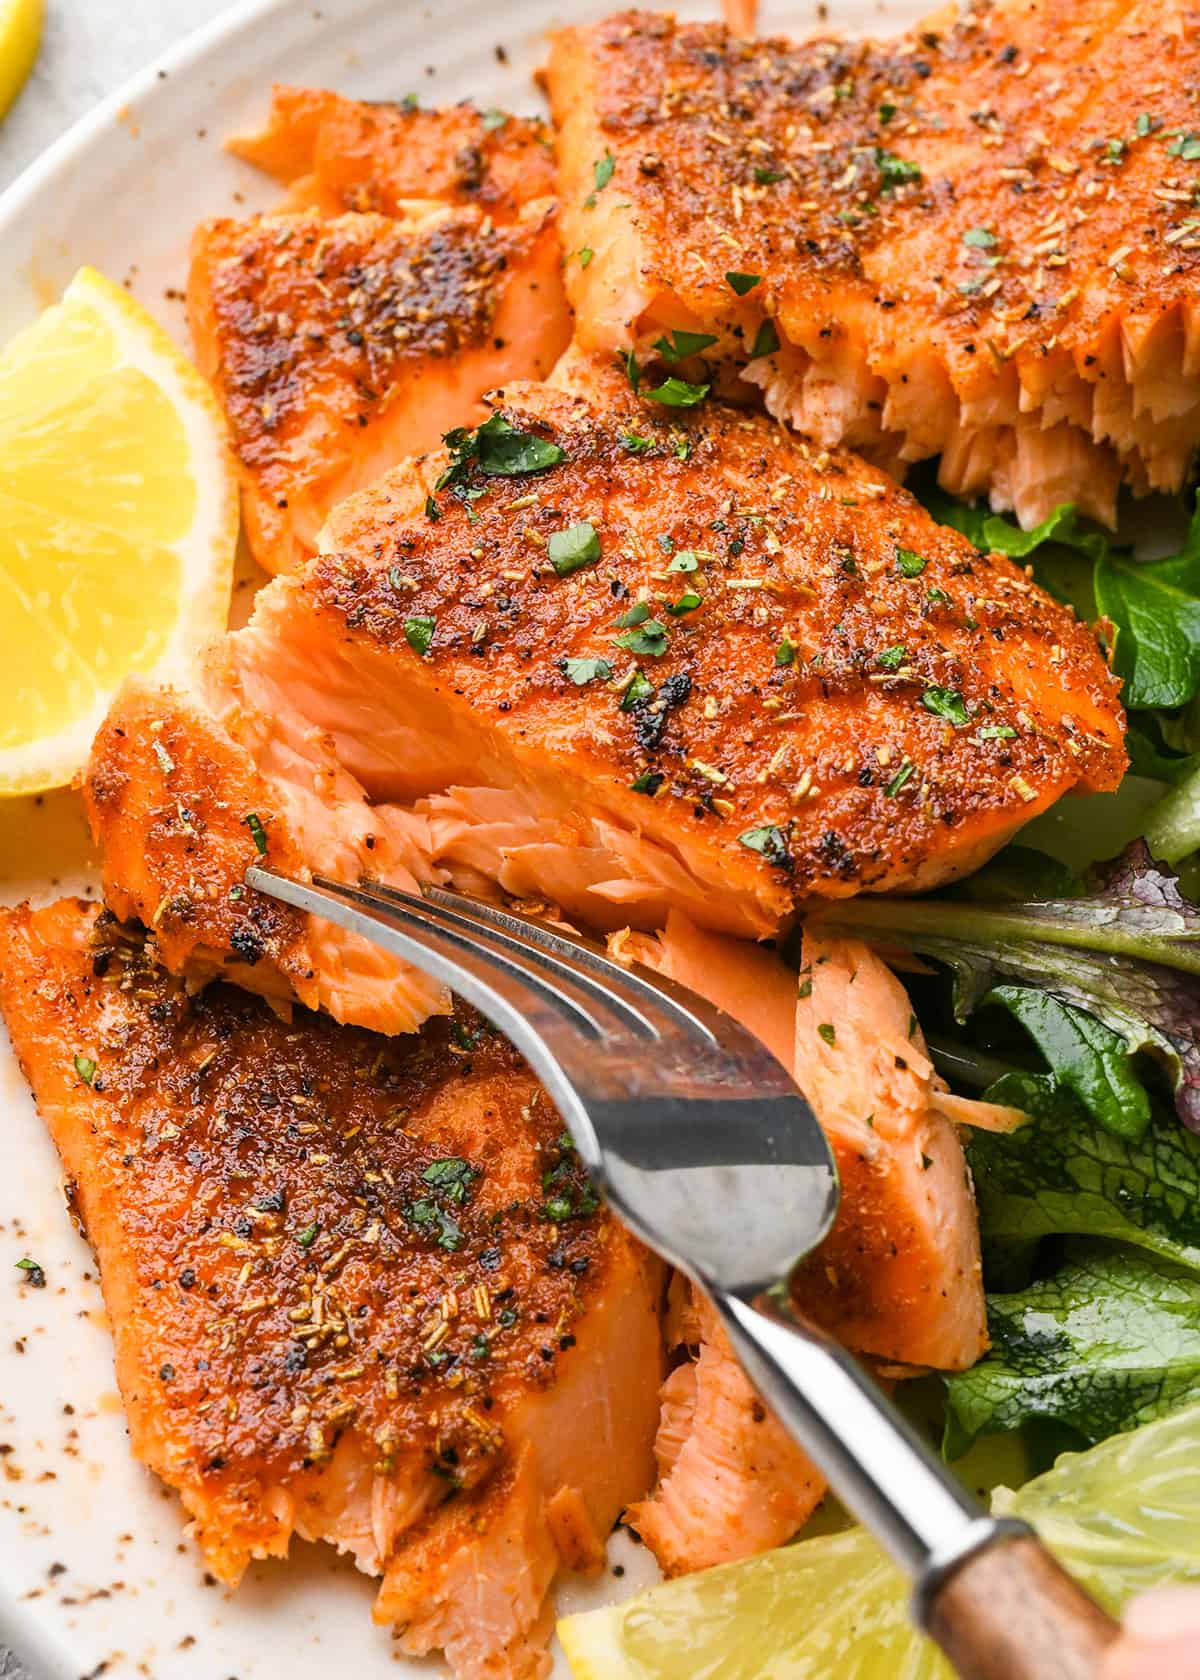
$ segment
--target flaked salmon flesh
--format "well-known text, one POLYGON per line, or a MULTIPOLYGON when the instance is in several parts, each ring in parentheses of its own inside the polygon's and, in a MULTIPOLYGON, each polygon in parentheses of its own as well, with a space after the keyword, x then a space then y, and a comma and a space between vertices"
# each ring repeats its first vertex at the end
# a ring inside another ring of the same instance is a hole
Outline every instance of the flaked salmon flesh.
POLYGON ((80 899, 0 914, 0 1008, 70 1180, 100 1267, 133 1452, 181 1494, 196 1542, 217 1578, 234 1585, 252 1559, 286 1555, 292 1534, 329 1541, 382 1581, 375 1611, 409 1653, 442 1650, 462 1680, 523 1680, 549 1672, 550 1586, 560 1567, 595 1567, 615 1518, 651 1484, 661 1371, 661 1267, 592 1198, 554 1109, 515 1053, 469 1011, 411 1038, 387 1040, 307 1013, 286 1025, 261 1003, 224 984, 192 995, 153 960, 144 935, 80 899))
POLYGON ((436 1002, 426 981, 384 982, 399 971, 329 930, 300 935, 240 885, 258 844, 271 861, 413 884, 443 877, 554 902, 588 927, 661 926, 671 908, 709 929, 757 939, 786 929, 799 905, 856 892, 923 889, 976 867, 1025 822, 1072 788, 1113 788, 1125 765, 1117 689, 1089 631, 1000 555, 983 556, 875 469, 846 454, 821 457, 765 420, 714 404, 678 423, 629 407, 602 408, 549 386, 509 386, 496 414, 502 437, 551 452, 540 470, 508 477, 441 454, 393 472, 341 506, 326 528, 318 561, 261 592, 250 624, 212 650, 197 730, 177 698, 127 690, 97 738, 84 790, 113 908, 153 927, 173 968, 258 953, 238 978, 389 1032, 411 1029, 436 1002), (559 574, 553 557, 568 532, 586 550, 559 574))
MULTIPOLYGON (((1110 524, 1121 484, 1139 494, 1182 487, 1200 435, 1200 313, 1195 298, 1200 239, 1195 213, 1200 147, 1193 132, 1200 14, 1184 0, 979 0, 894 39, 743 39, 718 26, 633 10, 557 34, 546 73, 557 134, 562 239, 579 340, 589 350, 655 356, 655 345, 696 334, 721 379, 759 388, 770 411, 825 447, 846 443, 894 471, 936 455, 945 489, 1013 510, 1029 526, 1066 501, 1110 524)), ((698 378, 704 365, 686 356, 667 367, 698 378)))

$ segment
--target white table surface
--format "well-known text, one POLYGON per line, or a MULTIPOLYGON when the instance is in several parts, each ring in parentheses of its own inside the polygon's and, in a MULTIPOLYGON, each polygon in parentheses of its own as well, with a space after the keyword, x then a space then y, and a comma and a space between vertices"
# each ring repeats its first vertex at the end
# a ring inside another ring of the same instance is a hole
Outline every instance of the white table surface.
MULTIPOLYGON (((42 47, 30 81, 5 119, 0 120, 0 191, 7 187, 16 176, 80 116, 163 49, 225 9, 228 0, 49 0, 42 47)), ((30 1680, 24 1669, 0 1647, 0 1680, 30 1680)))

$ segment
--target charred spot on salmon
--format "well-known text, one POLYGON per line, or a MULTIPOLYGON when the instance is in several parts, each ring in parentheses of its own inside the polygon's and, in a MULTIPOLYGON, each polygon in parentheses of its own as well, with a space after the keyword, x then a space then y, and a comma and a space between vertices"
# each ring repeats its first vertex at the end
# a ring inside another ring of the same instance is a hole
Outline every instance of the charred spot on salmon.
POLYGON ((238 922, 232 929, 229 936, 230 948, 239 961, 252 967, 263 959, 266 949, 264 939, 253 927, 244 922, 238 922))

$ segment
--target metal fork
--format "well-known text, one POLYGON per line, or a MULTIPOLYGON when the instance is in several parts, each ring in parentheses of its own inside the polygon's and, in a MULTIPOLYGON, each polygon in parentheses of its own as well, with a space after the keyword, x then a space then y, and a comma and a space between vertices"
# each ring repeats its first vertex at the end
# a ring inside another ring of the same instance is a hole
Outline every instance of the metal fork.
POLYGON ((701 998, 636 964, 619 964, 595 941, 463 896, 432 889, 419 897, 376 884, 353 886, 319 877, 302 884, 256 864, 245 873, 247 886, 363 936, 428 973, 474 1005, 520 1049, 559 1109, 584 1162, 614 1211, 637 1235, 708 1294, 752 1383, 839 1495, 913 1579, 913 1616, 970 1680, 1090 1680, 1117 1629, 1110 1619, 1054 1561, 1024 1524, 992 1518, 936 1460, 847 1351, 796 1313, 788 1286, 796 1267, 831 1228, 840 1198, 836 1169, 827 1140, 809 1105, 777 1059, 739 1023, 701 998))

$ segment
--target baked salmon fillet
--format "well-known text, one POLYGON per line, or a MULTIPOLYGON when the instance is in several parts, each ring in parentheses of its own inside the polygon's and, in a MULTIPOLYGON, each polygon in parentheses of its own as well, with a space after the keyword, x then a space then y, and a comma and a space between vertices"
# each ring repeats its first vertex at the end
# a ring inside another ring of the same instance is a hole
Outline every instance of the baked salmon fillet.
MULTIPOLYGON (((800 1309, 889 1377, 924 1367, 961 1371, 974 1363, 988 1347, 977 1215, 958 1125, 1010 1130, 1025 1118, 1011 1109, 952 1096, 931 1065, 904 988, 867 947, 852 941, 804 936, 800 979, 770 950, 703 931, 674 911, 657 935, 623 932, 609 938, 610 953, 619 960, 633 959, 708 998, 752 1030, 793 1075, 811 1103, 833 1147, 842 1191, 834 1229, 796 1275, 796 1296, 800 1309)), ((664 1384, 656 1451, 659 1484, 627 1515, 670 1575, 756 1554, 791 1539, 822 1499, 826 1484, 755 1393, 709 1303, 677 1277, 672 1284, 667 1341, 692 1353, 672 1369, 664 1384)))
POLYGON ((1200 228, 1195 213, 1200 161, 1193 92, 1200 65, 1200 12, 1185 0, 981 0, 896 40, 744 40, 719 27, 633 10, 556 35, 546 76, 557 130, 562 235, 568 284, 584 347, 650 358, 665 352, 668 370, 759 387, 770 411, 826 447, 848 443, 894 471, 936 455, 942 484, 956 495, 986 496, 1030 526, 1065 501, 1111 524, 1117 491, 1178 490, 1200 439, 1200 228))
POLYGON ((195 353, 227 416, 240 481, 246 535, 255 557, 269 572, 292 571, 314 552, 319 529, 334 504, 404 458, 434 448, 449 428, 486 418, 481 394, 509 378, 542 378, 568 343, 570 326, 552 217, 553 201, 542 198, 499 227, 484 209, 427 204, 400 218, 366 210, 325 217, 314 211, 204 222, 194 235, 187 306, 195 353))
POLYGON ((408 1653, 443 1650, 459 1677, 516 1680, 548 1672, 549 1588, 558 1568, 594 1569, 619 1512, 651 1484, 661 1374, 661 1267, 597 1205, 551 1104, 515 1053, 474 1015, 461 1012, 404 1041, 388 1041, 311 1014, 285 1024, 261 1002, 222 984, 193 996, 154 961, 143 936, 83 900, 0 914, 0 1008, 76 1194, 77 1210, 99 1259, 133 1452, 179 1492, 208 1567, 233 1585, 252 1559, 286 1555, 291 1534, 329 1541, 382 1580, 376 1611, 408 1653))
POLYGON ((356 210, 399 216, 421 200, 476 207, 499 223, 513 220, 525 204, 554 193, 554 157, 551 133, 543 121, 494 110, 481 112, 470 104, 424 110, 412 99, 396 103, 356 101, 329 90, 276 85, 263 129, 227 140, 228 149, 287 187, 290 209, 316 209, 329 217, 356 210))
MULTIPOLYGON (((250 779, 229 789, 193 757, 186 718, 160 755, 150 723, 177 700, 127 690, 98 734, 84 790, 113 908, 154 927, 172 967, 234 950, 232 930, 259 912, 240 875, 253 856, 405 884, 444 877, 554 904, 593 928, 660 927, 672 908, 706 928, 758 939, 784 931, 804 903, 866 891, 921 890, 976 867, 1024 823, 1069 790, 1115 788, 1125 764, 1117 689, 1090 632, 1001 555, 983 555, 880 472, 847 454, 820 455, 767 420, 713 404, 676 425, 645 409, 603 409, 550 386, 512 386, 483 428, 452 435, 450 451, 398 469, 336 510, 312 565, 261 592, 250 624, 212 650, 202 702, 213 733, 250 779), (215 832, 238 841, 223 851, 179 811, 220 809, 215 832), (246 820, 251 796, 278 814, 255 833, 246 820)), ((358 999, 352 970, 325 976, 310 944, 325 1007, 392 1032, 415 1024, 418 990, 389 996, 374 984, 358 999)))

